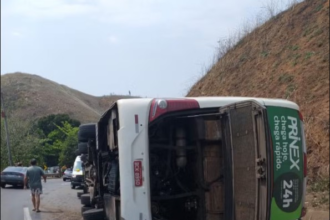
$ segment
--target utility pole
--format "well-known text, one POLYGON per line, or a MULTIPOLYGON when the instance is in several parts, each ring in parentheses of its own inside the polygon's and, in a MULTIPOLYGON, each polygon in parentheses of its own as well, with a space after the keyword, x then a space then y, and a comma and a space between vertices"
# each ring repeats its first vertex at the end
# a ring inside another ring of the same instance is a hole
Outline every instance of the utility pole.
POLYGON ((1 91, 1 105, 2 109, 1 113, 1 117, 4 118, 5 122, 6 139, 7 145, 8 155, 9 165, 11 166, 13 165, 11 153, 10 148, 10 144, 8 131, 7 118, 5 111, 3 95, 1 91))

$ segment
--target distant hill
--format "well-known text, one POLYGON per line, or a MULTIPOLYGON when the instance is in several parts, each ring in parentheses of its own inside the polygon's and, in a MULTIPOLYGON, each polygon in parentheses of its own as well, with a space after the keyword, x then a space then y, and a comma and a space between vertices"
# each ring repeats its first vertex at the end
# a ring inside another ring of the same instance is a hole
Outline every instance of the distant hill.
POLYGON ((92 122, 96 122, 106 109, 114 102, 119 99, 126 98, 133 98, 130 96, 118 96, 120 95, 96 97, 86 94, 41 77, 40 76, 17 72, 9 74, 1 75, 1 91, 3 95, 5 106, 8 110, 7 112, 13 116, 26 120, 36 119, 51 114, 58 114, 62 113, 67 114, 71 117, 78 120, 83 123, 92 122))
MULTIPOLYGON (((307 136, 309 180, 315 179, 321 176, 329 177, 329 0, 306 0, 275 16, 243 38, 235 45, 230 48, 206 74, 188 91, 188 96, 248 96, 282 98, 291 100, 298 103, 304 116, 306 136, 307 136)), ((225 48, 220 48, 220 53, 225 48)))

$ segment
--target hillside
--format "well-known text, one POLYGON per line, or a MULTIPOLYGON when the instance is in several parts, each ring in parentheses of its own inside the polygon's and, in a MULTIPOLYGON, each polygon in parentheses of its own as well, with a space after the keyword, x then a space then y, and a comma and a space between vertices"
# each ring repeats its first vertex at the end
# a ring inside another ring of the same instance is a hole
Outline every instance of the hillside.
POLYGON ((308 152, 308 172, 309 184, 316 184, 320 191, 329 188, 329 1, 319 0, 309 0, 300 3, 276 16, 254 30, 229 49, 218 61, 190 90, 187 96, 249 96, 279 98, 289 99, 299 104, 304 118, 308 152), (327 181, 323 184, 322 179, 327 181), (324 187, 319 187, 322 183, 324 187))
POLYGON ((36 75, 34 75, 23 73, 14 73, 10 74, 1 75, 1 91, 3 94, 4 102, 9 113, 24 120, 27 119, 36 119, 51 114, 58 114, 63 113, 67 114, 71 117, 84 123, 96 121, 105 110, 115 101, 121 98, 128 98, 128 96, 109 96, 97 97, 86 94, 49 80, 36 75))

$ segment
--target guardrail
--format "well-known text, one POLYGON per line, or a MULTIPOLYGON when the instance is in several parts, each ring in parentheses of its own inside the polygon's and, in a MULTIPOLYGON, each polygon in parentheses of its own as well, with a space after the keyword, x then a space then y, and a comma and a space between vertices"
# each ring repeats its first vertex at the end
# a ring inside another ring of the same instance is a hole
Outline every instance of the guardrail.
POLYGON ((45 175, 48 179, 49 177, 52 178, 61 178, 61 174, 57 173, 46 173, 45 175))

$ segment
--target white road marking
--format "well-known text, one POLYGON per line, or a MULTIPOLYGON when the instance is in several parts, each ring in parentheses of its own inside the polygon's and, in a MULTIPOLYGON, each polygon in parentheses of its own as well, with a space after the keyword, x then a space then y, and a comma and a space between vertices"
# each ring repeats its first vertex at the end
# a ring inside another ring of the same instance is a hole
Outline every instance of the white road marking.
POLYGON ((24 210, 24 220, 32 220, 31 215, 30 217, 30 213, 28 207, 24 207, 23 212, 24 210))

